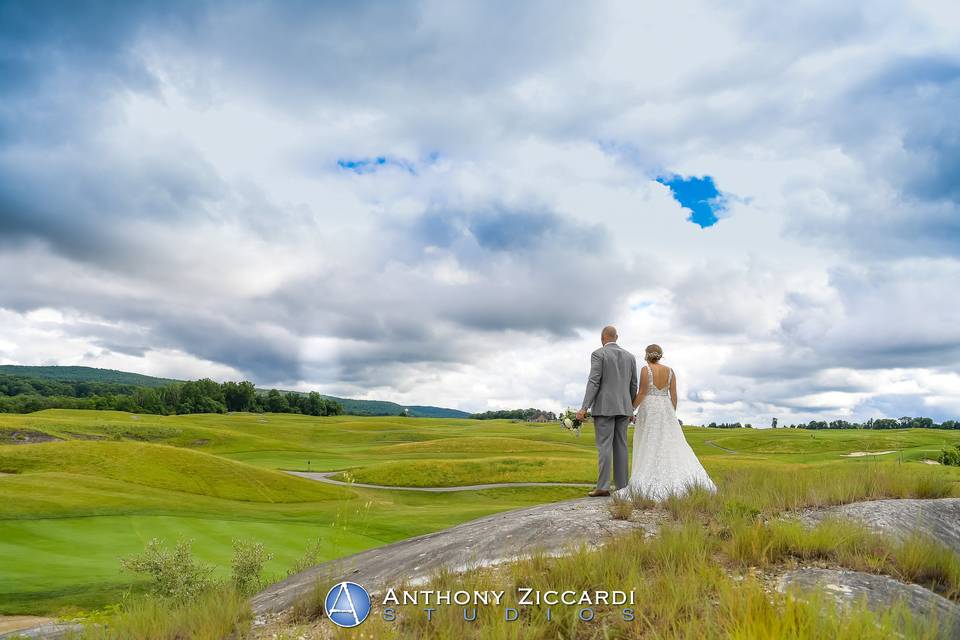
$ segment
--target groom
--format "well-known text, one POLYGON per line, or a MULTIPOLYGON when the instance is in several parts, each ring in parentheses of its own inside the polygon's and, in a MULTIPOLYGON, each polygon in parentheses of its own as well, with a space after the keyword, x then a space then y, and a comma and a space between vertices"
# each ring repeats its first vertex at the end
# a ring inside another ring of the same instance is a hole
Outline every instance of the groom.
POLYGON ((605 326, 601 333, 601 347, 591 354, 591 369, 582 406, 576 416, 582 421, 591 407, 594 420, 599 472, 597 487, 587 494, 591 497, 610 496, 609 486, 612 462, 617 488, 627 487, 629 475, 628 466, 627 431, 629 419, 633 412, 633 400, 638 390, 638 371, 635 357, 617 344, 618 335, 615 326, 605 326))

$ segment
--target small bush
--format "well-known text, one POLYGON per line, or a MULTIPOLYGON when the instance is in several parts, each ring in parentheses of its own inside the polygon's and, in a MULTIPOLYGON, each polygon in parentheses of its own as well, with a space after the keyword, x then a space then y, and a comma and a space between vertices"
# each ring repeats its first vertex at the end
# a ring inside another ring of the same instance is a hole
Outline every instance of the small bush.
POLYGON ((952 450, 946 449, 942 451, 938 459, 941 464, 951 466, 960 466, 960 445, 958 445, 952 450))
POLYGON ((234 554, 232 560, 232 582, 239 593, 248 593, 261 586, 261 576, 265 563, 273 558, 272 554, 267 553, 261 543, 239 540, 233 540, 234 554))
POLYGON ((142 554, 122 559, 121 564, 124 570, 149 575, 153 580, 152 592, 159 596, 183 602, 194 598, 207 589, 211 584, 212 566, 197 561, 192 555, 192 541, 180 540, 172 551, 163 546, 162 541, 155 538, 150 541, 142 554))

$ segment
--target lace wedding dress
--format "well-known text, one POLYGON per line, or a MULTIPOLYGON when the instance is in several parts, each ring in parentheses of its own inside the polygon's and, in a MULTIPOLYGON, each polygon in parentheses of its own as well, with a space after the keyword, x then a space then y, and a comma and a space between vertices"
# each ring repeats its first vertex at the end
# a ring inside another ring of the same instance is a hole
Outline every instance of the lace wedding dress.
POLYGON ((654 385, 652 368, 645 366, 649 384, 649 390, 639 407, 633 440, 632 471, 628 486, 617 491, 615 495, 627 499, 638 493, 659 502, 671 495, 683 495, 690 487, 699 486, 715 493, 716 487, 685 439, 670 397, 670 388, 674 372, 671 368, 665 388, 660 389, 654 385))

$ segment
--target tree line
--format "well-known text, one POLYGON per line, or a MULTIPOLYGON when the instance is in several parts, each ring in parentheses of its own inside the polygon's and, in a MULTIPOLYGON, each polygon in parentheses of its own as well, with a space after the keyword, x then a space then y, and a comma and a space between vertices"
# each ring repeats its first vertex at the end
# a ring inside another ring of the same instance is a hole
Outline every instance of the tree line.
POLYGON ((753 428, 751 424, 741 424, 740 422, 734 423, 718 423, 712 422, 706 427, 713 428, 727 429, 738 428, 753 428))
POLYGON ((820 421, 811 421, 805 424, 790 425, 791 428, 800 428, 816 430, 837 429, 906 429, 911 428, 934 429, 960 429, 960 421, 954 420, 948 420, 938 423, 927 417, 902 417, 898 419, 885 418, 871 419, 861 423, 851 422, 844 420, 820 421))
MULTIPOLYGON (((820 421, 811 421, 807 423, 793 424, 783 428, 795 428, 815 430, 844 429, 903 429, 914 428, 937 429, 960 429, 960 421, 954 420, 948 420, 938 423, 927 417, 902 417, 898 419, 885 418, 869 419, 864 422, 851 422, 844 420, 820 421)), ((712 422, 706 426, 713 428, 752 428, 751 424, 731 423, 718 423, 712 422)), ((777 421, 775 418, 770 426, 778 428, 777 421)))
POLYGON ((54 408, 112 410, 161 415, 205 413, 224 413, 228 411, 291 413, 319 416, 338 415, 344 413, 342 404, 313 392, 308 393, 284 392, 274 389, 265 393, 257 390, 251 381, 217 383, 209 379, 173 383, 157 387, 147 387, 125 384, 88 381, 71 382, 0 374, 0 413, 25 413, 54 408))
POLYGON ((554 421, 558 420, 557 414, 553 412, 532 408, 521 409, 490 411, 472 414, 469 417, 473 419, 485 420, 506 419, 529 421, 542 415, 545 420, 554 421))

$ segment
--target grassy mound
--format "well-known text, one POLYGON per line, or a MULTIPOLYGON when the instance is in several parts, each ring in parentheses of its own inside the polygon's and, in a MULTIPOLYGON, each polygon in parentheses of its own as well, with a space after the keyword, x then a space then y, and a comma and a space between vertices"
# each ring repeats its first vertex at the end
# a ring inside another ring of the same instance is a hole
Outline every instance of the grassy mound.
POLYGON ((344 489, 307 481, 278 472, 261 469, 215 456, 183 448, 134 442, 90 441, 75 440, 27 445, 0 447, 0 471, 13 474, 64 473, 112 479, 149 487, 235 500, 259 502, 297 502, 329 500, 344 497, 344 489))

